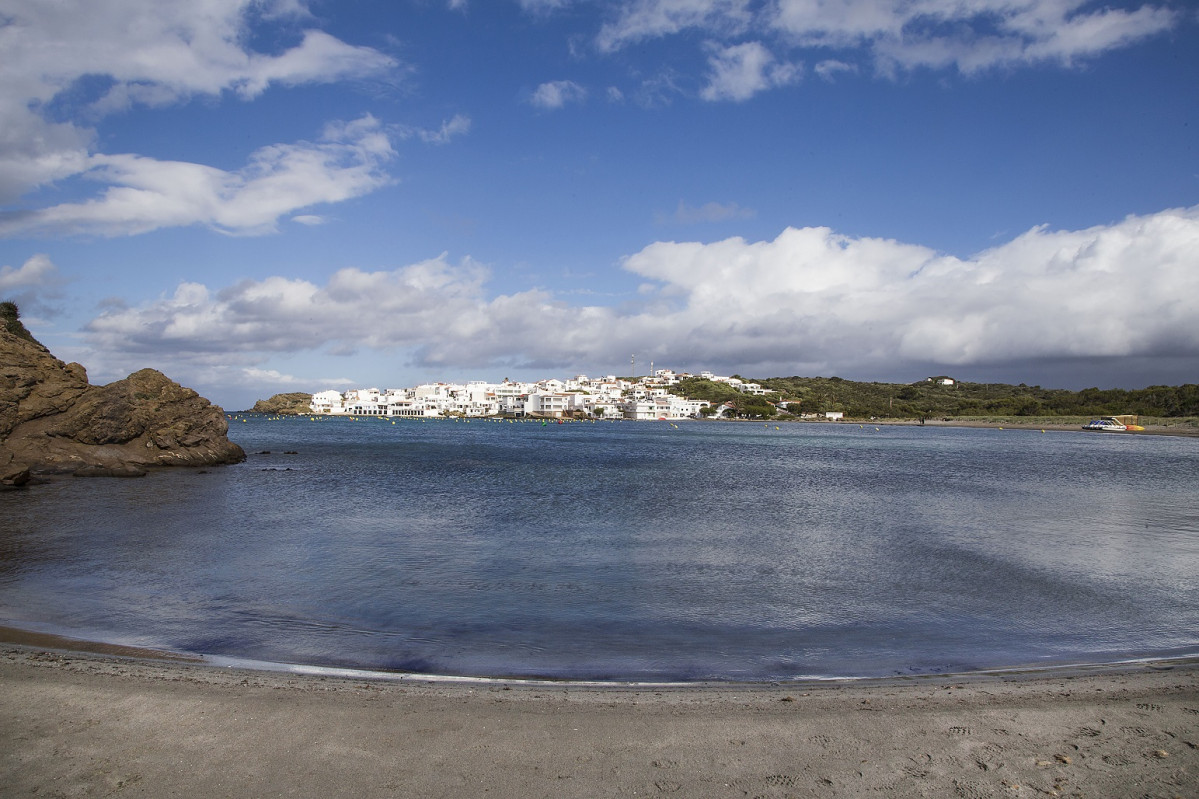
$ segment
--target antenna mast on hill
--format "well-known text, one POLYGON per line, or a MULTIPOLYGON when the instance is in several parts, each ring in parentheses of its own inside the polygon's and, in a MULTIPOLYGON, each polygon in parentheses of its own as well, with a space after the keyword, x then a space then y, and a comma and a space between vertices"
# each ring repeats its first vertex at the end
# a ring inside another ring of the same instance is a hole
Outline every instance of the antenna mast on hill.
POLYGON ((632 378, 636 376, 635 367, 635 353, 631 357, 632 378))

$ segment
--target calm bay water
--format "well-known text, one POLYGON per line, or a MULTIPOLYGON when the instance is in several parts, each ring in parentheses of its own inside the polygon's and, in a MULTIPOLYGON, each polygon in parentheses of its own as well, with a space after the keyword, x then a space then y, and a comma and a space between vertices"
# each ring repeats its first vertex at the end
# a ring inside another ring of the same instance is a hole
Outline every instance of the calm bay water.
POLYGON ((0 495, 0 619, 14 625, 102 640, 267 661, 449 674, 635 680, 776 680, 815 676, 886 676, 1013 666, 1098 662, 1142 656, 1199 652, 1199 439, 1088 433, 735 423, 508 423, 253 418, 231 422, 230 435, 251 454, 247 463, 208 471, 162 471, 140 480, 68 480, 0 495))

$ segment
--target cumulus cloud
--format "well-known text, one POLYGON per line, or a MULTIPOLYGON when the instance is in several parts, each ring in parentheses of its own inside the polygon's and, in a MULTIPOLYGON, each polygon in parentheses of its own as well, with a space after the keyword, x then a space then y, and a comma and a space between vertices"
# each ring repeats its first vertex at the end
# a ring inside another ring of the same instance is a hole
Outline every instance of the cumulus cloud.
POLYGON ((38 254, 33 256, 20 266, 15 268, 8 265, 0 266, 0 292, 6 293, 15 290, 48 286, 58 281, 57 269, 50 259, 44 254, 38 254))
POLYGON ((99 352, 170 354, 174 362, 262 364, 272 354, 363 349, 400 353, 408 365, 458 370, 518 366, 570 370, 623 361, 631 351, 665 362, 727 367, 751 373, 893 372, 936 365, 948 368, 1106 359, 1170 357, 1199 360, 1199 206, 1128 218, 1114 224, 1070 232, 1037 227, 1007 243, 962 260, 917 244, 846 236, 823 227, 789 228, 770 241, 657 242, 624 259, 622 268, 651 287, 637 308, 572 304, 541 289, 494 295, 488 292, 488 269, 468 258, 454 265, 445 256, 389 271, 340 270, 323 285, 279 276, 217 288, 188 282, 171 295, 137 307, 113 307, 89 323, 90 342, 99 352))
MULTIPOLYGON (((106 236, 134 235, 162 228, 201 224, 227 234, 251 235, 275 231, 278 218, 310 206, 341 201, 367 193, 391 182, 383 167, 395 154, 379 121, 368 115, 355 121, 329 124, 319 141, 272 145, 256 151, 241 170, 227 171, 199 164, 160 160, 129 154, 88 156, 82 176, 108 186, 97 196, 84 202, 66 203, 30 211, 0 214, 0 237, 21 234, 96 234, 106 236)), ((309 224, 315 217, 296 217, 296 221, 309 224)))
POLYGON ((0 202, 13 202, 32 189, 97 168, 91 149, 96 133, 84 122, 137 105, 161 106, 199 96, 217 97, 226 91, 246 100, 256 97, 273 85, 290 86, 376 77, 393 71, 399 66, 393 58, 374 49, 351 45, 317 29, 297 29, 294 44, 276 53, 257 52, 247 46, 249 27, 256 18, 287 19, 301 26, 310 23, 306 0, 209 0, 203 4, 182 0, 61 0, 51 3, 0 0, 0 121, 0 202))
POLYGON ((716 49, 708 59, 710 71, 707 85, 702 89, 700 95, 703 99, 711 101, 727 100, 740 101, 746 100, 759 92, 797 82, 802 74, 801 65, 778 62, 772 53, 759 42, 747 42, 740 44, 716 49))
POLYGON ((1199 311, 1199 207, 1126 219, 1118 224, 1077 231, 1032 230, 1012 241, 963 261, 920 246, 888 240, 844 237, 824 228, 787 229, 775 241, 750 243, 737 238, 708 245, 655 243, 626 261, 627 270, 659 282, 664 290, 684 299, 674 313, 679 330, 709 319, 725 359, 741 352, 770 358, 780 344, 823 362, 880 367, 889 363, 931 362, 952 366, 1021 361, 1040 358, 1089 358, 1183 353, 1199 357, 1199 328, 1187 321, 1199 311))
POLYGON ((40 253, 29 258, 19 268, 8 265, 0 266, 0 300, 13 301, 26 313, 46 314, 52 315, 55 309, 49 302, 60 297, 63 280, 55 265, 48 256, 40 253))
POLYGON ((542 83, 534 90, 529 99, 530 104, 540 108, 552 110, 561 108, 571 102, 581 102, 588 96, 585 88, 575 82, 567 80, 542 83))

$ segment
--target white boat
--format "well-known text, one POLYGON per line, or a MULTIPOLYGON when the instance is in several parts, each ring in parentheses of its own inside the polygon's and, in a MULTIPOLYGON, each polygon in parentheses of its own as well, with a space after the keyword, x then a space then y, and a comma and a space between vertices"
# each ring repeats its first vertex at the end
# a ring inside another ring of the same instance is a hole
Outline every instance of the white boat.
POLYGON ((1146 429, 1138 424, 1139 418, 1134 415, 1106 417, 1090 421, 1082 426, 1083 430, 1116 432, 1135 431, 1141 431, 1146 429))

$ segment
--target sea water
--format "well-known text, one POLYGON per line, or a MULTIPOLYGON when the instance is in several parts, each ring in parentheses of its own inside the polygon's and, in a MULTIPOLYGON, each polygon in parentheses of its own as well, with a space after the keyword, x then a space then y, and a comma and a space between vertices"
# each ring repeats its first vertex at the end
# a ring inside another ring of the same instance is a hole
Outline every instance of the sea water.
POLYGON ((693 422, 553 423, 239 416, 230 421, 230 436, 250 453, 245 464, 203 470, 161 470, 141 479, 67 479, 0 494, 0 623, 94 639, 257 661, 456 675, 628 680, 780 680, 817 677, 870 677, 1098 662, 1199 652, 1199 439, 1098 433, 860 425, 693 422))

